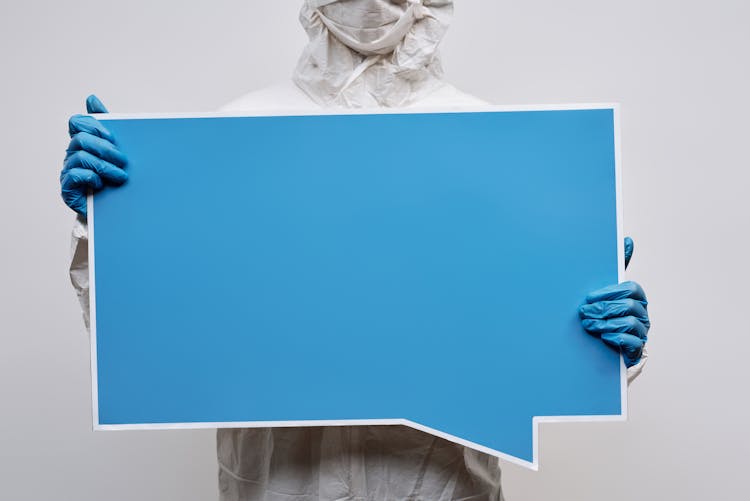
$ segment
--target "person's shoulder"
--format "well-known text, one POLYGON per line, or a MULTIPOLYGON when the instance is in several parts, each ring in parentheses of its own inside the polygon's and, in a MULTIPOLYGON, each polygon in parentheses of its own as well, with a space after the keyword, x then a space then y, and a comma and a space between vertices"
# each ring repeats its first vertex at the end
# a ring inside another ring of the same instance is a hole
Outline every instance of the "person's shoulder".
POLYGON ((464 92, 449 83, 444 82, 433 91, 421 99, 413 103, 411 107, 451 106, 482 106, 490 103, 470 94, 464 92))
POLYGON ((315 103, 298 87, 291 81, 286 81, 250 92, 239 97, 222 106, 219 111, 223 112, 262 111, 308 111, 320 109, 320 106, 315 103))

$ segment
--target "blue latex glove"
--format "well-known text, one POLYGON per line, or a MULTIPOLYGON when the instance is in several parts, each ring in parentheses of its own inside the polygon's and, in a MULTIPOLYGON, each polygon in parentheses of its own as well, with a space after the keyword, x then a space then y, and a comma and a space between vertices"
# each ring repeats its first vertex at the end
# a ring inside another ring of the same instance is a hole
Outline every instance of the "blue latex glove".
MULTIPOLYGON (((640 361, 650 325, 647 309, 647 302, 645 294, 640 285, 631 281, 609 286, 590 293, 586 298, 586 303, 579 308, 579 313, 583 327, 588 333, 598 336, 607 344, 619 350, 623 355, 626 366, 631 367, 640 361)), ((625 243, 625 256, 626 268, 629 263, 633 253, 633 240, 626 236, 625 243)))
MULTIPOLYGON (((106 186, 119 186, 126 182, 128 176, 124 169, 127 163, 127 158, 117 147, 113 135, 97 119, 83 115, 74 115, 69 120, 69 132, 71 140, 66 153, 63 169, 60 175, 61 193, 64 202, 73 210, 85 217, 87 213, 86 199, 89 188, 97 191, 106 186)), ((86 99, 87 113, 108 113, 107 109, 96 96, 92 95, 86 99)))

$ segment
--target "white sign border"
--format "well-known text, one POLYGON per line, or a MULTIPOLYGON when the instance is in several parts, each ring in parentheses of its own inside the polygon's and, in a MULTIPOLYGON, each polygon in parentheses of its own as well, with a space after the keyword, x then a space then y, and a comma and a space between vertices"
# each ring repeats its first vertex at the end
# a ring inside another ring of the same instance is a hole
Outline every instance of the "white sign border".
MULTIPOLYGON (((535 471, 539 470, 539 427, 543 423, 584 422, 615 422, 628 421, 627 371, 621 355, 620 373, 621 379, 621 415, 533 416, 532 421, 532 462, 527 461, 406 419, 327 420, 177 423, 153 423, 122 425, 109 425, 99 423, 96 327, 96 292, 94 240, 94 213, 93 194, 89 193, 87 200, 88 222, 88 244, 90 299, 90 335, 92 395, 92 418, 94 431, 238 428, 332 426, 391 425, 404 425, 491 455, 512 463, 535 471)), ((291 110, 276 111, 270 110, 239 112, 116 114, 90 114, 96 118, 111 120, 244 117, 344 115, 462 113, 612 109, 613 113, 614 129, 616 192, 616 207, 618 250, 618 283, 625 279, 621 151, 620 105, 616 103, 571 104, 447 106, 437 107, 353 109, 291 110)))

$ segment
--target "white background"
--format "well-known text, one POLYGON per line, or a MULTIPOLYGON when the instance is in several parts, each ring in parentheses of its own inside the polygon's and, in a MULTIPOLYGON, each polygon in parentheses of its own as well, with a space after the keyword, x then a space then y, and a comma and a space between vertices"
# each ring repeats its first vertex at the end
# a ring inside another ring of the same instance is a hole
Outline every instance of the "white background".
MULTIPOLYGON (((510 465, 503 467, 508 501, 560 499, 582 501, 745 499, 749 495, 745 473, 750 447, 747 359, 750 353, 750 334, 747 320, 748 284, 750 163, 747 155, 750 76, 750 3, 742 0, 458 0, 454 24, 443 46, 448 81, 495 104, 582 102, 622 102, 625 231, 637 242, 629 276, 642 283, 652 304, 651 359, 644 375, 631 387, 629 423, 548 424, 541 427, 541 471, 536 473, 510 465)), ((4 215, 0 236, 0 498, 9 499, 207 500, 216 498, 216 466, 213 431, 91 432, 88 342, 67 273, 71 212, 60 202, 58 176, 67 144, 67 116, 84 110, 84 97, 95 91, 113 112, 210 111, 248 91, 289 77, 306 38, 296 20, 300 0, 126 1, 81 0, 26 2, 3 0, 0 9, 1 208, 4 215)), ((371 140, 387 148, 387 134, 371 140)), ((544 290, 533 300, 543 307, 544 290)))

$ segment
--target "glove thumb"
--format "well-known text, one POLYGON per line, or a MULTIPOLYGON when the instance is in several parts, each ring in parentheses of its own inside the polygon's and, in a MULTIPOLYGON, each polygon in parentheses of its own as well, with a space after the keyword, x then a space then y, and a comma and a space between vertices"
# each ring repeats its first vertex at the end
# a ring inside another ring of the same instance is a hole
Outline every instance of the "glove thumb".
POLYGON ((634 249, 634 243, 631 237, 625 237, 624 241, 625 257, 625 268, 627 268, 632 257, 634 249))
POLYGON ((104 105, 99 99, 98 97, 92 94, 86 100, 86 105, 87 113, 108 113, 107 109, 104 105))

